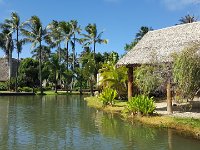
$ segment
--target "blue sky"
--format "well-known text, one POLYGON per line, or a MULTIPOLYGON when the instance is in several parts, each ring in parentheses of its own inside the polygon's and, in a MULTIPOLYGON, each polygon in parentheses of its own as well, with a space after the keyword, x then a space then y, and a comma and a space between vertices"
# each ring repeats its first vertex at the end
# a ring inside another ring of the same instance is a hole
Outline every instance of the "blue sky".
MULTIPOLYGON (((198 17, 200 16, 200 0, 0 0, 0 22, 3 22, 4 18, 9 18, 11 12, 15 11, 20 15, 22 22, 28 19, 33 15, 39 16, 45 26, 54 19, 59 21, 64 20, 68 21, 72 19, 76 19, 79 23, 83 29, 89 23, 96 23, 99 31, 104 31, 103 38, 109 39, 109 43, 106 45, 97 45, 97 52, 103 52, 116 51, 120 54, 124 54, 124 49, 125 43, 130 43, 133 39, 141 26, 148 26, 154 29, 158 29, 170 26, 172 26, 177 23, 180 18, 188 14, 194 15, 198 17)), ((23 47, 22 57, 30 57, 30 44, 23 47)), ((77 47, 77 51, 79 54, 81 50, 82 52, 81 46, 77 47)), ((0 52, 0 57, 4 55, 0 52)), ((16 53, 14 51, 14 57, 16 57, 16 53)))

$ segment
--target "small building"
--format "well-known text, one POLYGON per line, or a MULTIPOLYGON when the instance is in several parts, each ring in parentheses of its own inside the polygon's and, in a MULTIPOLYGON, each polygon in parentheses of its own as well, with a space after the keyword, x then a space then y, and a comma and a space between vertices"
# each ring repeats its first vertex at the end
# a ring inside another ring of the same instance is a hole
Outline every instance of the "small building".
MULTIPOLYGON (((149 31, 139 42, 136 46, 117 62, 118 67, 119 66, 123 65, 128 67, 128 97, 132 97, 134 89, 133 88, 133 71, 135 66, 143 64, 147 64, 162 63, 168 63, 173 61, 172 56, 172 54, 177 53, 179 53, 184 50, 184 49, 196 44, 200 44, 200 22, 196 22, 192 23, 189 23, 185 24, 177 25, 170 27, 152 31, 149 31)), ((170 91, 169 89, 166 91, 170 91)))
MULTIPOLYGON (((0 82, 5 82, 9 80, 9 69, 8 60, 5 56, 4 58, 0 58, 0 82)), ((18 60, 14 58, 12 58, 12 63, 11 67, 12 65, 11 73, 11 77, 16 77, 16 73, 18 60)))

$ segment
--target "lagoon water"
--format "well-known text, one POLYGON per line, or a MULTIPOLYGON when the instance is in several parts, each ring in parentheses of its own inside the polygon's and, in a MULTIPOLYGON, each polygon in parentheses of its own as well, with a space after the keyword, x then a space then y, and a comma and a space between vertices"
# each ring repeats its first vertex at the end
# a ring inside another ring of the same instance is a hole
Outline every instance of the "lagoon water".
POLYGON ((186 137, 175 132, 174 130, 157 128, 152 128, 136 123, 132 123, 124 121, 117 115, 102 112, 92 108, 87 107, 86 103, 83 99, 83 97, 77 96, 22 96, 17 97, 0 97, 0 150, 47 150, 45 149, 54 150, 200 150, 200 141, 190 137, 186 137))

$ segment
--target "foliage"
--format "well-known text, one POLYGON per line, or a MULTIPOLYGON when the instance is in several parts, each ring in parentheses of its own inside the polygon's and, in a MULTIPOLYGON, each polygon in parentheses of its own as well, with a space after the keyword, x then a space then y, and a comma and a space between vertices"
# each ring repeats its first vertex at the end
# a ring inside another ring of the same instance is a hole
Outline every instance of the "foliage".
POLYGON ((198 21, 198 18, 196 16, 192 15, 188 15, 190 14, 187 15, 183 17, 181 17, 180 21, 179 19, 180 24, 192 23, 198 21))
POLYGON ((13 77, 11 77, 10 80, 6 81, 7 87, 11 88, 10 89, 10 90, 14 90, 15 89, 16 79, 13 77))
POLYGON ((136 33, 135 39, 129 44, 126 44, 124 48, 126 51, 130 51, 143 37, 144 35, 148 33, 148 32, 154 30, 150 27, 142 26, 139 31, 140 32, 136 33))
POLYGON ((19 87, 18 90, 20 92, 32 92, 34 90, 32 88, 28 87, 21 87, 23 88, 19 87))
POLYGON ((99 76, 99 80, 100 80, 98 84, 100 84, 98 85, 104 89, 109 88, 115 89, 117 92, 119 97, 122 98, 123 98, 124 94, 125 96, 127 92, 127 87, 126 83, 127 79, 127 69, 126 67, 122 67, 116 68, 116 66, 112 63, 104 63, 102 69, 99 70, 100 74, 99 76))
POLYGON ((8 88, 7 84, 4 82, 0 82, 0 91, 6 91, 8 88))
POLYGON ((127 108, 128 112, 133 113, 133 114, 140 113, 144 115, 152 114, 155 110, 156 106, 155 108, 155 104, 152 96, 150 99, 148 96, 144 95, 138 95, 134 97, 129 101, 127 103, 127 108))
POLYGON ((38 66, 39 62, 38 61, 31 58, 25 58, 27 59, 23 59, 20 64, 19 71, 19 85, 21 86, 25 86, 32 87, 37 86, 39 82, 38 75, 39 69, 38 71, 38 66))
POLYGON ((158 66, 154 65, 154 66, 147 65, 143 65, 139 67, 134 71, 135 81, 135 82, 137 86, 141 91, 142 92, 144 93, 142 94, 148 95, 150 92, 154 92, 163 81, 162 75, 161 75, 160 71, 159 71, 162 66, 158 66))
POLYGON ((200 58, 198 50, 199 50, 199 45, 194 45, 196 46, 190 47, 185 49, 182 53, 174 55, 173 74, 174 78, 174 82, 177 83, 178 90, 181 92, 180 94, 188 99, 193 99, 195 94, 200 90, 200 58))
POLYGON ((99 96, 100 100, 102 101, 104 106, 109 105, 111 105, 111 107, 114 103, 114 101, 117 95, 117 91, 110 88, 107 88, 106 90, 105 88, 99 96))

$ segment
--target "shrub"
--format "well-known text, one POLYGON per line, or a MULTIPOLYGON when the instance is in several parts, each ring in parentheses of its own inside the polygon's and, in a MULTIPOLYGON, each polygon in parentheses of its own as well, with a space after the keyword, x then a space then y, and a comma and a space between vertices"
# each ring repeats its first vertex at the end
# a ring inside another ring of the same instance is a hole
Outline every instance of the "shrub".
POLYGON ((21 87, 23 88, 19 87, 18 90, 20 92, 32 92, 34 90, 32 88, 28 87, 21 87))
POLYGON ((163 82, 164 81, 161 75, 161 69, 163 72, 163 66, 159 65, 149 66, 151 65, 143 65, 139 67, 134 71, 135 81, 135 82, 137 86, 143 94, 148 95, 150 93, 154 93, 156 90, 163 82))
POLYGON ((6 80, 7 87, 11 90, 15 90, 16 79, 13 77, 11 77, 11 79, 7 81, 6 80))
POLYGON ((115 99, 117 95, 117 91, 109 88, 106 89, 105 88, 99 96, 100 100, 102 101, 104 106, 107 105, 111 105, 111 107, 114 103, 115 99))
POLYGON ((196 94, 197 94, 200 89, 200 64, 199 45, 195 45, 192 47, 186 48, 183 52, 178 54, 174 55, 173 74, 174 78, 174 82, 177 83, 177 90, 178 90, 181 97, 184 97, 192 100, 196 94))
POLYGON ((7 89, 7 84, 4 82, 0 82, 0 91, 6 91, 7 89))
POLYGON ((128 102, 127 103, 127 108, 128 112, 135 114, 137 114, 142 113, 140 114, 145 115, 152 114, 153 113, 156 107, 155 108, 155 104, 152 96, 150 99, 148 96, 144 95, 139 95, 134 97, 128 102))

